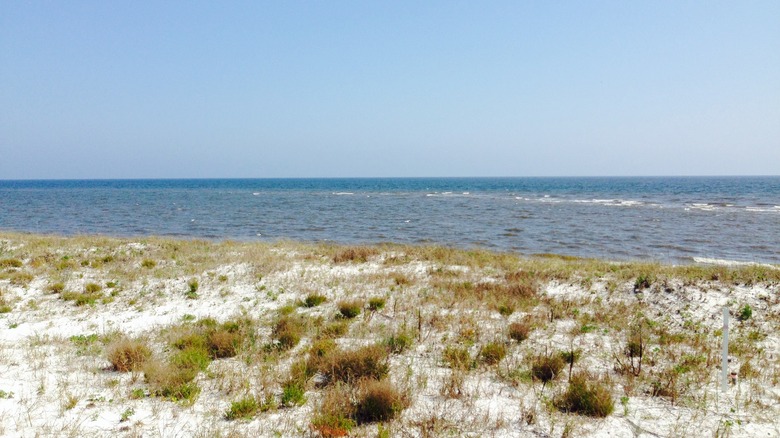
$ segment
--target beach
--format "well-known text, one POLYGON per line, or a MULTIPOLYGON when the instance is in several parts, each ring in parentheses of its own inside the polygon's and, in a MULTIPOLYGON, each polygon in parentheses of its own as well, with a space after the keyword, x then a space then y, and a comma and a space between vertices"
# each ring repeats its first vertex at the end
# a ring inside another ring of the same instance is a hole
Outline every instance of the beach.
POLYGON ((65 237, 2 233, 0 241, 0 436, 333 436, 627 436, 778 436, 780 352, 778 285, 780 270, 774 265, 670 265, 613 262, 557 256, 527 257, 484 251, 398 245, 348 247, 287 242, 261 243, 214 242, 152 238, 65 237), (721 387, 722 307, 731 311, 729 371, 736 374, 724 392, 721 387), (589 411, 573 401, 572 388, 582 382, 599 397, 599 409, 589 411), (392 409, 379 416, 367 415, 365 400, 381 385, 392 409), (171 383, 159 369, 190 373, 182 382, 171 383), (200 341, 206 353, 199 362, 193 359, 200 341), (343 361, 354 357, 361 366, 344 365, 343 361))

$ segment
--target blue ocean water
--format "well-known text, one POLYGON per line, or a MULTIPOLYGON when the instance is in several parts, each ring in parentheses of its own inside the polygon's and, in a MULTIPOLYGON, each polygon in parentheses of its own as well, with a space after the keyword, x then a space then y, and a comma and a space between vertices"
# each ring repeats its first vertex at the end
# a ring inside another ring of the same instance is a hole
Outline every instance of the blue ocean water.
POLYGON ((780 177, 612 177, 608 178, 405 178, 351 179, 247 179, 0 181, 0 229, 40 233, 75 234, 100 234, 120 236, 154 235, 193 238, 273 241, 284 239, 310 242, 439 244, 465 248, 478 247, 524 254, 553 253, 618 260, 654 260, 684 264, 705 259, 780 263, 780 177))

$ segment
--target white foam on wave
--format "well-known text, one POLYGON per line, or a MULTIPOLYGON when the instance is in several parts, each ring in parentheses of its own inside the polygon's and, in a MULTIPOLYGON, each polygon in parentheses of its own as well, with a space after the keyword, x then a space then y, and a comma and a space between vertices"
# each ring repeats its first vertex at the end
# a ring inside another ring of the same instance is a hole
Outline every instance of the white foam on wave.
POLYGON ((259 196, 260 194, 260 192, 253 192, 252 194, 255 196, 259 196))
POLYGON ((333 195, 341 196, 350 195, 354 195, 354 193, 350 192, 334 192, 333 195))
POLYGON ((780 269, 780 267, 776 266, 776 265, 752 262, 739 261, 722 259, 699 257, 693 257, 693 261, 696 263, 717 265, 724 266, 734 267, 741 266, 759 266, 766 267, 774 269, 780 269))

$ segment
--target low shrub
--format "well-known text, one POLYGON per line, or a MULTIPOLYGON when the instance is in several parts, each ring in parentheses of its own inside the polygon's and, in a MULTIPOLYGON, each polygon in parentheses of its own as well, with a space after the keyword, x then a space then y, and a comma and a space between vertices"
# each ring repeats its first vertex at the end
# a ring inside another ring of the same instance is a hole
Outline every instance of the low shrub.
POLYGON ((531 331, 531 325, 527 322, 515 322, 510 324, 508 330, 510 339, 521 342, 527 339, 531 331))
POLYGON ((328 388, 324 393, 321 401, 315 411, 310 427, 324 438, 339 437, 347 436, 356 425, 354 418, 355 414, 355 407, 352 402, 353 396, 351 388, 346 385, 338 384, 328 388))
POLYGON ((551 355, 541 355, 534 358, 531 368, 531 374, 534 379, 541 380, 544 384, 558 377, 565 365, 564 359, 558 354, 553 354, 551 355))
POLYGON ((387 375, 389 370, 387 349, 380 345, 370 345, 350 351, 335 350, 322 359, 320 370, 330 382, 340 381, 349 383, 356 382, 365 378, 372 378, 376 380, 380 380, 387 375))
POLYGON ((359 300, 352 300, 348 301, 342 301, 338 303, 339 312, 342 317, 347 319, 351 319, 357 317, 360 313, 363 306, 363 302, 359 300))
POLYGON ((234 331, 230 331, 224 328, 220 328, 208 334, 208 346, 210 355, 215 358, 226 358, 236 356, 241 346, 243 339, 241 333, 234 331))
POLYGON ((385 381, 370 380, 363 383, 360 388, 358 400, 356 404, 355 417, 358 424, 368 423, 380 421, 387 421, 393 419, 405 406, 403 395, 390 383, 385 381))
POLYGON ((587 374, 578 374, 571 378, 567 389, 563 394, 554 400, 554 404, 560 411, 595 417, 605 417, 611 414, 615 408, 610 389, 607 384, 598 380, 587 374))
POLYGON ((305 330, 305 326, 302 320, 292 315, 287 315, 281 317, 276 323, 272 331, 272 337, 277 343, 278 348, 282 350, 287 350, 296 346, 299 342, 305 330))
POLYGON ((140 370, 145 363, 151 356, 151 350, 146 344, 139 340, 121 339, 108 346, 108 359, 116 371, 124 372, 140 370))
POLYGON ((506 348, 503 343, 495 342, 491 342, 482 347, 479 354, 479 358, 482 363, 489 365, 494 365, 501 361, 506 355, 506 348))
POLYGON ((745 306, 741 308, 737 316, 738 320, 743 322, 746 321, 752 317, 752 309, 749 305, 745 305, 745 306))
POLYGON ((150 387, 150 391, 154 395, 168 398, 175 401, 193 402, 200 392, 200 388, 193 381, 197 374, 197 370, 185 367, 183 368, 173 364, 165 364, 155 361, 150 361, 143 367, 145 378, 150 387))
POLYGON ((379 253, 376 249, 368 247, 351 247, 342 250, 333 256, 333 262, 335 263, 354 262, 363 263, 367 262, 368 258, 379 253))

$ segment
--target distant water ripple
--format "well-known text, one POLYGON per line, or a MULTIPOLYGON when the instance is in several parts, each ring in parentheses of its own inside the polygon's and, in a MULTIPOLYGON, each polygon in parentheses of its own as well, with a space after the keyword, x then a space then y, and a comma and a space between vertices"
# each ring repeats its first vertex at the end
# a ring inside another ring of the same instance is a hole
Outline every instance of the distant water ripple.
POLYGON ((597 258, 655 260, 678 263, 725 261, 780 263, 780 177, 720 177, 660 178, 442 178, 386 179, 275 179, 0 181, 0 229, 43 233, 116 235, 121 236, 155 235, 214 239, 330 241, 341 243, 374 243, 387 241, 416 244, 440 244, 459 247, 478 247, 529 254, 556 253, 597 258))

